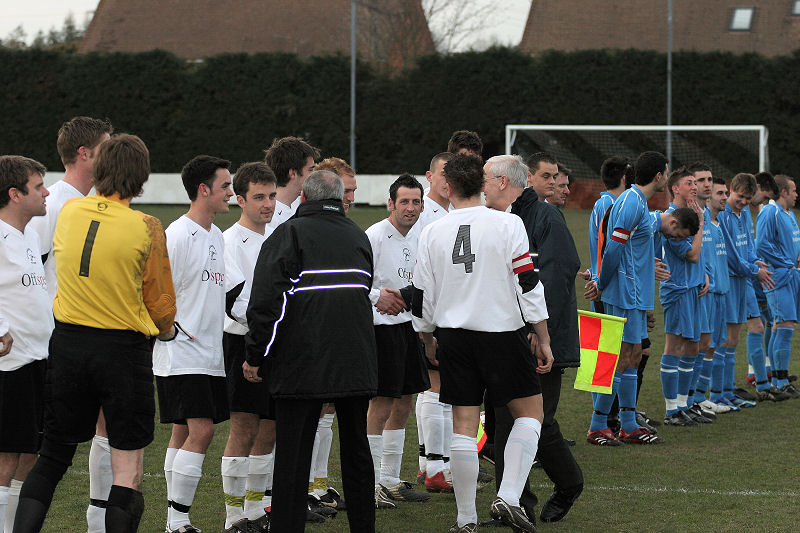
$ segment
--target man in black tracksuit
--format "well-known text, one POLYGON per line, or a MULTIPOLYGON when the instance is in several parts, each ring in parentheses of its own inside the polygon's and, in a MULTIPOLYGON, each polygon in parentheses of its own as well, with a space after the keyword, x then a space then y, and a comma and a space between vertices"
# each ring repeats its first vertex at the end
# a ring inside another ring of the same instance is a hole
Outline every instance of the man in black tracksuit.
POLYGON ((307 487, 312 449, 321 406, 325 402, 334 402, 339 422, 340 449, 348 451, 342 454, 342 483, 347 504, 351 532, 374 532, 375 513, 372 462, 366 432, 366 415, 370 397, 375 396, 377 388, 377 364, 371 305, 369 298, 373 268, 371 245, 364 232, 344 215, 342 180, 330 171, 316 171, 309 176, 303 186, 302 201, 295 216, 278 227, 263 245, 256 265, 247 318, 250 329, 246 337, 247 353, 244 374, 251 381, 266 379, 275 402, 277 449, 273 484, 272 530, 289 533, 302 532, 305 524, 307 487))
MULTIPOLYGON (((533 262, 539 268, 539 277, 545 287, 545 295, 549 317, 548 324, 552 350, 555 360, 551 372, 539 376, 542 387, 544 418, 537 457, 545 472, 554 483, 554 492, 542 510, 540 517, 545 522, 561 520, 583 489, 582 472, 563 437, 555 417, 559 399, 564 368, 579 366, 580 362, 575 277, 580 268, 580 259, 565 220, 558 208, 540 200, 533 187, 527 187, 512 205, 511 212, 521 217, 527 231, 532 251, 538 253, 533 262)), ((499 486, 503 465, 503 451, 513 420, 507 410, 496 410, 497 417, 495 435, 496 482, 499 486)), ((520 500, 527 513, 531 514, 537 498, 526 488, 520 500)))

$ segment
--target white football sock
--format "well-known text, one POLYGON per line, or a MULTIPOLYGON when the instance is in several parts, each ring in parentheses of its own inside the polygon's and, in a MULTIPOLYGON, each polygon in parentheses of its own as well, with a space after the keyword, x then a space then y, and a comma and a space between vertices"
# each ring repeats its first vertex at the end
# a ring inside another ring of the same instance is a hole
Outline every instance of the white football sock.
POLYGON ((313 483, 316 476, 316 467, 317 459, 319 452, 320 445, 320 441, 319 422, 318 426, 315 436, 312 451, 310 466, 308 489, 308 493, 311 494, 313 491, 313 483))
POLYGON ((327 473, 331 446, 333 437, 332 426, 334 418, 334 413, 324 415, 319 419, 318 426, 318 433, 320 438, 319 447, 315 468, 314 481, 314 492, 318 497, 327 493, 327 473))
POLYGON ((171 501, 172 491, 172 477, 174 460, 179 448, 167 448, 165 453, 164 470, 165 477, 167 490, 167 499, 171 501))
POLYGON ((460 527, 470 523, 477 523, 476 496, 479 460, 478 460, 476 438, 461 434, 453 434, 451 448, 451 468, 453 479, 453 486, 458 512, 457 522, 460 527))
POLYGON ((381 464, 383 452, 383 435, 377 435, 367 434, 368 440, 373 463, 374 475, 374 486, 376 487, 380 484, 381 464))
POLYGON ((0 486, 0 523, 5 524, 6 512, 9 500, 9 486, 0 486))
MULTIPOLYGON (((205 454, 198 453, 180 449, 175 456, 172 471, 172 495, 171 500, 175 503, 185 506, 191 506, 202 474, 202 466, 205 454)), ((169 510, 168 517, 169 527, 172 531, 190 523, 189 512, 181 512, 173 506, 169 510)))
MULTIPOLYGON (((107 501, 113 481, 113 472, 111 466, 110 446, 107 437, 95 435, 92 441, 89 454, 89 497, 94 500, 107 501)), ((86 516, 88 527, 88 533, 105 533, 105 508, 91 505, 87 507, 86 516)))
MULTIPOLYGON (((443 456, 446 458, 450 457, 452 434, 453 436, 453 422, 452 405, 446 404, 442 404, 443 408, 442 411, 444 420, 443 423, 443 456)), ((445 468, 447 468, 447 464, 445 464, 445 468)))
POLYGON ((265 489, 265 495, 262 500, 263 508, 267 508, 271 507, 271 494, 273 483, 273 479, 276 448, 274 446, 272 452, 266 456, 267 458, 266 480, 265 489))
MULTIPOLYGON (((425 440, 426 454, 432 454, 443 455, 444 450, 443 443, 444 426, 443 411, 443 405, 438 401, 439 397, 438 393, 428 391, 423 395, 422 418, 423 432, 425 440)), ((433 477, 444 468, 441 460, 428 460, 426 463, 426 471, 427 477, 433 477)))
POLYGON ((263 501, 266 491, 268 471, 272 470, 270 467, 274 454, 249 456, 249 468, 245 486, 244 517, 251 521, 261 517, 265 514, 263 501))
POLYGON ((515 419, 504 450, 504 463, 503 476, 500 488, 497 493, 498 497, 503 499, 508 505, 519 506, 519 499, 536 455, 538 447, 538 442, 541 431, 541 424, 537 419, 526 417, 515 419))
MULTIPOLYGON (((21 489, 23 482, 12 478, 8 491, 8 500, 5 519, 4 530, 9 533, 13 532, 16 511, 19 500, 20 489, 21 489)), ((0 524, 4 524, 2 520, 0 520, 0 524)))
POLYGON ((382 435, 383 437, 383 453, 381 462, 380 483, 387 487, 398 485, 401 481, 399 477, 403 455, 403 451, 405 438, 405 429, 399 429, 397 430, 384 430, 382 435))
MULTIPOLYGON (((418 443, 421 448, 424 447, 425 442, 422 421, 422 410, 424 394, 423 393, 419 393, 416 398, 415 413, 418 437, 418 443)), ((418 457, 420 472, 426 472, 426 457, 420 454, 418 457)))
POLYGON ((245 491, 245 486, 247 481, 249 468, 249 457, 239 457, 223 456, 221 462, 221 472, 226 512, 225 529, 229 528, 237 521, 243 518, 245 491))

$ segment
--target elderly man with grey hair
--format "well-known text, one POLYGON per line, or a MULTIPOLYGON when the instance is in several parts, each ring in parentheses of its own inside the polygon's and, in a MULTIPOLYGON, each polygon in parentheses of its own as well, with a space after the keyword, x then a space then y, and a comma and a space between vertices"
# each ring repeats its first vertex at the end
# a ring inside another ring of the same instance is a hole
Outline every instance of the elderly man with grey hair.
POLYGON ((502 211, 507 211, 511 205, 523 192, 527 184, 528 167, 524 163, 521 157, 517 155, 499 155, 489 158, 484 166, 484 193, 487 207, 502 211))
POLYGON ((277 449, 273 483, 272 530, 291 533, 303 531, 306 517, 306 496, 313 442, 321 407, 324 402, 334 402, 339 422, 340 448, 348 451, 342 455, 342 483, 347 503, 350 532, 375 532, 375 511, 372 461, 366 433, 366 416, 370 398, 377 393, 377 361, 369 291, 372 285, 373 261, 371 246, 366 234, 353 222, 345 217, 343 203, 344 186, 340 178, 331 171, 316 171, 309 175, 303 186, 300 205, 295 216, 279 226, 263 244, 256 264, 247 318, 250 329, 246 337, 246 361, 243 366, 244 376, 251 381, 267 380, 269 392, 275 401, 277 449))

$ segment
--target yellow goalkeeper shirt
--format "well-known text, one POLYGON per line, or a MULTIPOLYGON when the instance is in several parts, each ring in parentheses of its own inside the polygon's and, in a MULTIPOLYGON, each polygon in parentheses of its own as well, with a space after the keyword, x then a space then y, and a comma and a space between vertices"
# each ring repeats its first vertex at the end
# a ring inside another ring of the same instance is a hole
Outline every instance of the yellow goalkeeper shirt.
POLYGON ((129 200, 122 200, 116 194, 108 197, 98 195, 67 201, 59 215, 54 236, 54 251, 58 286, 53 308, 55 319, 61 322, 103 329, 133 330, 151 336, 168 331, 172 326, 176 311, 176 303, 164 231, 159 220, 129 207, 129 200))

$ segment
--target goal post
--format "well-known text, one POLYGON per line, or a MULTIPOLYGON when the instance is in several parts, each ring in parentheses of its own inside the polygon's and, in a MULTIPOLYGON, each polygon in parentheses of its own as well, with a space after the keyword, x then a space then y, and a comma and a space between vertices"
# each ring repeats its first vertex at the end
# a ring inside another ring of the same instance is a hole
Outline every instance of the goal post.
POLYGON ((642 151, 655 150, 667 154, 668 135, 671 141, 671 154, 670 169, 700 161, 710 165, 715 176, 730 180, 736 173, 745 172, 755 173, 769 169, 768 146, 768 129, 762 125, 550 125, 512 124, 505 127, 505 146, 507 154, 518 154, 524 157, 539 151, 550 152, 562 163, 571 169, 574 177, 585 179, 598 178, 602 161, 613 155, 626 156, 633 162, 642 151))

